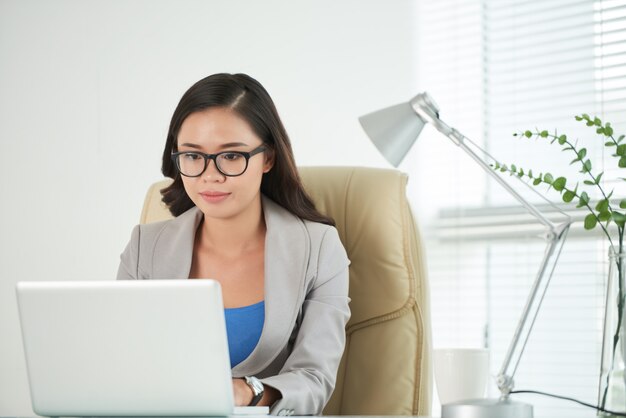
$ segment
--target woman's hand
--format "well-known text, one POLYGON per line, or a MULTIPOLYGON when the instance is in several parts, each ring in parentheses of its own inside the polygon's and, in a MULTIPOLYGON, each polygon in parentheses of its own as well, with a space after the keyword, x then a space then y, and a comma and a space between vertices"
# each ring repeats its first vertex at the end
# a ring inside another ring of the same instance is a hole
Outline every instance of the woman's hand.
POLYGON ((252 400, 254 396, 254 394, 252 390, 245 381, 244 379, 238 378, 232 378, 233 385, 234 399, 235 406, 248 406, 252 400))

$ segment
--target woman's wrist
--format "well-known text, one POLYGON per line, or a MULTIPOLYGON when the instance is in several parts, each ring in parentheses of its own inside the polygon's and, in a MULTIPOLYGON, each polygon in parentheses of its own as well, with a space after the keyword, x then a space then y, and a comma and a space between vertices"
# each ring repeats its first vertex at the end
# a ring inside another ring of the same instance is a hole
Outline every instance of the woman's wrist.
POLYGON ((234 401, 236 406, 248 406, 252 400, 254 396, 254 394, 252 390, 247 384, 243 378, 233 378, 234 397, 234 401))
POLYGON ((244 379, 247 385, 249 386, 253 393, 253 397, 248 406, 253 406, 257 405, 262 398, 264 393, 264 387, 263 383, 253 376, 245 376, 244 379))

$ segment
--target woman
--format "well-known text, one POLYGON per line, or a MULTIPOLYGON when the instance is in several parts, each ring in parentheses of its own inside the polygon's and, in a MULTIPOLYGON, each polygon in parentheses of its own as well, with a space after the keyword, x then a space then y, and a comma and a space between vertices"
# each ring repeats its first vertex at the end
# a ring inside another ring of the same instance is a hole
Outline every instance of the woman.
POLYGON ((162 191, 163 200, 175 218, 167 221, 135 227, 130 242, 121 256, 118 279, 184 279, 211 278, 220 282, 224 300, 236 405, 269 405, 272 413, 304 415, 321 413, 332 392, 345 341, 344 327, 350 316, 348 292, 348 260, 332 220, 319 213, 303 189, 297 171, 289 139, 270 96, 260 83, 245 74, 215 74, 197 82, 183 96, 172 117, 163 156, 162 173, 175 181, 162 191))

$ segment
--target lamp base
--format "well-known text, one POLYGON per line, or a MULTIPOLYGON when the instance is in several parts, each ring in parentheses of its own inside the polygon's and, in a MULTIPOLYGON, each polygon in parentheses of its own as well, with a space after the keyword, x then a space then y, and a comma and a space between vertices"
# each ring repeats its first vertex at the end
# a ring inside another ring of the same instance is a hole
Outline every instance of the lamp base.
POLYGON ((512 401, 508 398, 504 400, 496 399, 476 399, 460 401, 442 405, 442 418, 533 418, 533 409, 532 405, 525 403, 512 401))

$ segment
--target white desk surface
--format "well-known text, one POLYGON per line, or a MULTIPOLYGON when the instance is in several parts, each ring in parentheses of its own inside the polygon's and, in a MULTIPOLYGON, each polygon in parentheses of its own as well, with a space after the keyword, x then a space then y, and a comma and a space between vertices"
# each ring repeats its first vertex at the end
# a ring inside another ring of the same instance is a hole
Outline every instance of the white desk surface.
MULTIPOLYGON (((390 415, 382 415, 378 416, 374 415, 345 415, 339 416, 323 415, 319 418, 436 418, 441 415, 426 416, 390 415)), ((215 418, 213 417, 187 417, 178 416, 174 417, 81 417, 84 418, 215 418)), ((232 415, 227 418, 263 418, 274 417, 273 415, 232 415)), ((0 416, 0 418, 43 418, 39 416, 0 416)), ((590 409, 589 418, 596 418, 596 414, 590 409)), ((295 415, 290 418, 310 418, 313 416, 299 416, 295 415)), ((55 417, 58 418, 67 418, 65 417, 55 417)))
MULTIPOLYGON (((405 415, 399 416, 389 415, 385 416, 383 415, 379 416, 373 415, 348 415, 338 416, 322 415, 321 418, 434 418, 439 417, 439 415, 431 416, 409 416, 405 415)), ((275 417, 271 415, 232 415, 227 418, 262 418, 275 417)), ((42 418, 38 416, 0 416, 0 418, 42 418)), ((204 418, 202 417, 139 417, 142 418, 204 418)), ((295 415, 290 418, 311 418, 311 416, 297 416, 295 415)), ((121 417, 87 417, 90 418, 123 418, 121 417)), ((589 418, 594 418, 596 417, 595 413, 590 412, 589 418)), ((214 418, 212 417, 203 417, 206 418, 214 418)), ((133 418, 139 418, 138 416, 133 418)), ((57 417, 61 418, 65 417, 57 417)))

